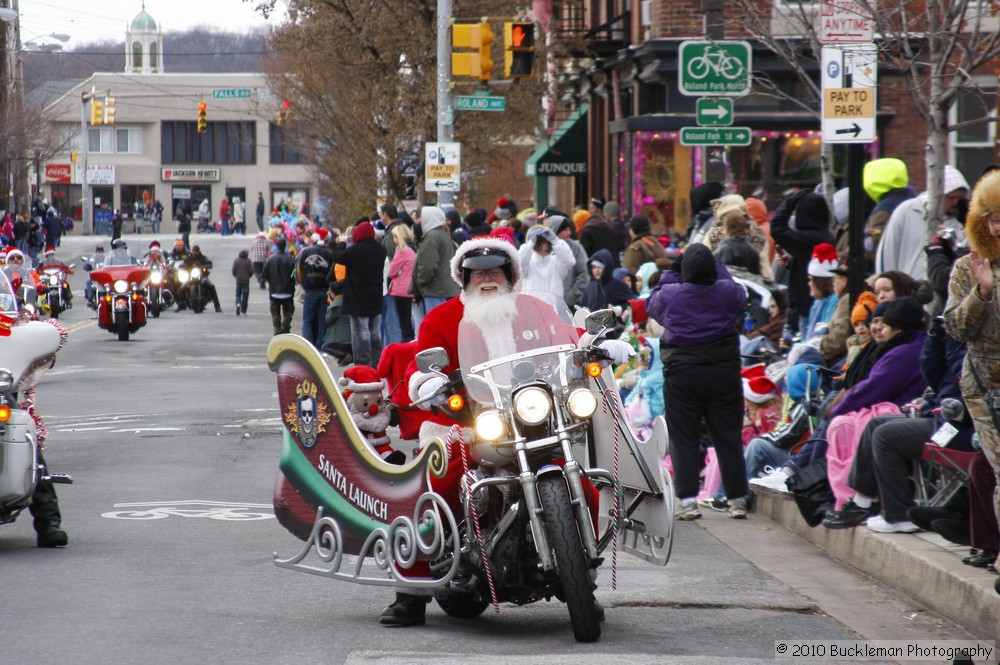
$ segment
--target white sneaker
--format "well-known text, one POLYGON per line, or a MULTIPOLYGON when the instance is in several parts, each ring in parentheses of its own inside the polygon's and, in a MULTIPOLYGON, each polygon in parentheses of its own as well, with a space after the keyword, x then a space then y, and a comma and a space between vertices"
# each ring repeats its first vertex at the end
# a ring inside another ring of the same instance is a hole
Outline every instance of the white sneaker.
POLYGON ((895 522, 887 522, 882 515, 875 515, 868 519, 866 523, 867 527, 872 530, 881 533, 911 533, 921 530, 918 526, 909 521, 895 522))
POLYGON ((789 471, 785 466, 778 469, 773 469, 770 467, 765 467, 765 471, 769 473, 766 476, 749 480, 750 485, 768 488, 780 492, 788 493, 789 491, 786 485, 786 481, 791 475, 789 471))

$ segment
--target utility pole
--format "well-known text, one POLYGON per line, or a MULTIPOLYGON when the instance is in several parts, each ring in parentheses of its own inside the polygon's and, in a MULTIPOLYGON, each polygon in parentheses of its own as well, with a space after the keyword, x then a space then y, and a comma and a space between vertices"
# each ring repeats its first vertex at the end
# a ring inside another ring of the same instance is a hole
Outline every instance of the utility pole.
POLYGON ((88 235, 94 233, 94 223, 89 194, 88 171, 89 137, 87 122, 87 102, 94 96, 90 93, 82 92, 81 97, 81 124, 82 148, 80 152, 82 159, 82 166, 81 189, 82 194, 81 207, 83 234, 88 235))
MULTIPOLYGON (((704 29, 706 39, 710 41, 721 41, 725 39, 724 13, 724 0, 702 0, 702 10, 704 14, 704 29)), ((705 174, 707 182, 717 182, 724 183, 726 179, 726 172, 724 158, 725 148, 718 146, 709 146, 705 148, 706 158, 705 174)))
MULTIPOLYGON (((437 143, 449 143, 454 141, 454 117, 450 87, 451 75, 451 52, 449 38, 449 27, 453 9, 453 0, 437 0, 437 143)), ((453 192, 438 191, 438 206, 444 210, 453 209, 456 196, 453 192)))

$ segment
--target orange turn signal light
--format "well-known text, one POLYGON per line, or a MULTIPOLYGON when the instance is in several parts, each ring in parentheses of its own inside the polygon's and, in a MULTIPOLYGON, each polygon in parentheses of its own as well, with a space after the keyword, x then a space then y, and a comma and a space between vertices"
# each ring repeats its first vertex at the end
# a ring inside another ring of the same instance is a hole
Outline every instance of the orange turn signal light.
POLYGON ((457 411, 462 409, 465 403, 464 399, 461 395, 453 394, 448 399, 447 403, 449 409, 453 411, 457 411))
POLYGON ((602 366, 597 362, 591 362, 586 364, 586 374, 592 378, 596 378, 602 374, 603 370, 602 366))
POLYGON ((6 405, 0 405, 0 422, 6 422, 10 419, 11 415, 11 408, 6 405))

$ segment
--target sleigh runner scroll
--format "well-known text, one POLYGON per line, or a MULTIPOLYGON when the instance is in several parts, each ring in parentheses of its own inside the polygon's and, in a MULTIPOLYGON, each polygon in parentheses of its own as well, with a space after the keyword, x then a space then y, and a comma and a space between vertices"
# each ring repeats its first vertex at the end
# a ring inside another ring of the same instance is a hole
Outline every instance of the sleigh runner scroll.
POLYGON ((368 445, 352 419, 347 406, 328 367, 313 346, 298 335, 278 335, 268 347, 268 365, 276 373, 283 425, 282 451, 273 498, 275 516, 286 529, 307 543, 294 558, 274 561, 284 567, 370 585, 402 584, 417 587, 435 587, 447 584, 455 571, 436 571, 435 579, 426 578, 426 563, 450 555, 451 562, 458 562, 455 518, 445 501, 431 490, 430 479, 445 474, 447 459, 444 445, 437 439, 426 442, 417 458, 402 466, 388 464, 368 445), (317 568, 301 563, 312 548, 327 567, 317 568), (359 556, 352 572, 341 572, 342 555, 359 556), (366 561, 374 564, 383 576, 366 578, 362 568, 366 561))

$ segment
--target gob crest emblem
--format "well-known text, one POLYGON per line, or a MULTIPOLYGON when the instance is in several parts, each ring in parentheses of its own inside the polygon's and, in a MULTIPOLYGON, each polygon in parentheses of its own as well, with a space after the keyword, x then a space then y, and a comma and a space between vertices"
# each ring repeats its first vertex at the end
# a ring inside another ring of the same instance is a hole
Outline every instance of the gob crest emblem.
POLYGON ((319 398, 317 385, 307 378, 296 386, 296 392, 297 398, 295 402, 291 402, 283 415, 285 422, 291 433, 296 434, 304 447, 310 448, 314 446, 320 433, 324 432, 331 417, 325 400, 319 398))

